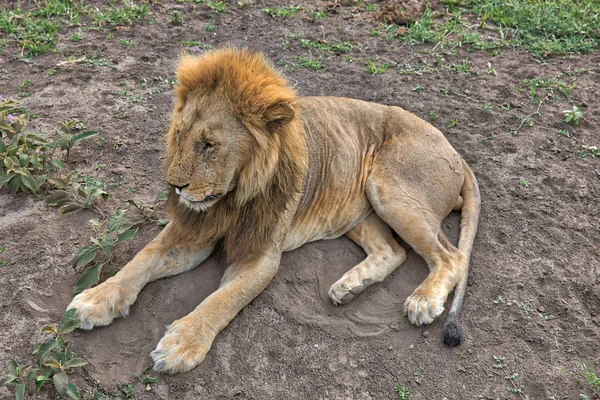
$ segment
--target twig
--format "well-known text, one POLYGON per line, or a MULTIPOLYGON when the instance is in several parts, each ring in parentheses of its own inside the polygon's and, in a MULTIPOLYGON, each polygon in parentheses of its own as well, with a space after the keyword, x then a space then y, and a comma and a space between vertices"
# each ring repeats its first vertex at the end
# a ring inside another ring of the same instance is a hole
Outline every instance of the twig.
POLYGON ((506 370, 504 371, 506 374, 506 379, 508 379, 511 383, 514 388, 519 395, 522 400, 525 400, 524 395, 523 397, 522 391, 521 389, 517 387, 513 380, 506 370))
POLYGON ((546 97, 540 101, 536 110, 536 111, 524 117, 522 117, 521 121, 517 128, 511 133, 514 135, 516 135, 525 122, 531 117, 535 115, 539 115, 539 111, 543 102, 549 98, 549 95, 546 95, 546 97))
POLYGON ((437 43, 429 52, 429 54, 432 54, 436 49, 442 42, 447 36, 454 32, 454 30, 450 30, 452 31, 448 31, 442 35, 442 38, 437 43))
POLYGON ((66 65, 73 64, 74 64, 87 61, 86 55, 82 57, 74 60, 68 60, 62 61, 56 64, 57 67, 62 67, 66 65))

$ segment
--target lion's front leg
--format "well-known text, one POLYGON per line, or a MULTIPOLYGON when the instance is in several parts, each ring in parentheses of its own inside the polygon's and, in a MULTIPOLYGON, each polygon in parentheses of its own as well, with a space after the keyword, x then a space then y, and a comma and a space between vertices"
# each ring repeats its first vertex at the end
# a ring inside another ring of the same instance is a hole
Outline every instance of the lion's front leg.
POLYGON ((271 251, 265 255, 250 257, 243 261, 232 265, 226 270, 218 290, 204 300, 193 312, 171 324, 163 338, 159 342, 156 349, 151 353, 154 363, 154 370, 158 372, 175 373, 187 372, 203 361, 217 334, 228 325, 231 320, 267 286, 277 271, 281 255, 279 251, 271 251))
POLYGON ((130 307, 135 301, 139 292, 147 283, 156 279, 188 271, 204 261, 211 253, 214 248, 214 244, 204 246, 184 237, 182 232, 175 227, 172 221, 159 235, 135 256, 121 271, 98 286, 86 290, 74 297, 67 309, 76 308, 82 323, 81 328, 88 330, 93 328, 110 324, 114 318, 127 315, 130 307))

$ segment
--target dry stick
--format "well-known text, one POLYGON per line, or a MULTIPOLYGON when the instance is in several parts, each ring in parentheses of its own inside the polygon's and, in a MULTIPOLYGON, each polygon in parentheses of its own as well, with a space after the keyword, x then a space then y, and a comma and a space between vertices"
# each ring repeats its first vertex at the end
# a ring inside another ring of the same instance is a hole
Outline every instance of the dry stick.
POLYGON ((536 110, 536 111, 522 118, 521 122, 516 129, 512 134, 515 135, 517 134, 519 130, 528 119, 536 114, 539 115, 539 111, 541 106, 543 102, 549 98, 549 95, 546 95, 546 97, 540 101, 536 110))
POLYGON ((73 64, 74 64, 87 61, 87 60, 86 56, 81 57, 81 58, 73 60, 68 60, 62 61, 56 64, 57 67, 62 67, 66 65, 73 64))
POLYGON ((516 391, 519 395, 522 400, 526 400, 525 399, 520 388, 517 387, 513 380, 510 376, 506 370, 503 371, 506 373, 506 377, 511 383, 516 391))

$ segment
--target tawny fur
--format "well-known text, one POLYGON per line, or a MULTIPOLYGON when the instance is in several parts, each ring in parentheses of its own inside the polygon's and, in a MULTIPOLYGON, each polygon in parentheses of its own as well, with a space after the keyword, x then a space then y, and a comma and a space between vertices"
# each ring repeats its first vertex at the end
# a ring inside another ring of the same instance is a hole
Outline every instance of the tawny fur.
POLYGON ((331 286, 329 294, 335 304, 344 304, 370 285, 382 281, 405 261, 406 253, 393 236, 393 230, 427 261, 431 273, 406 300, 403 309, 409 320, 416 325, 428 324, 442 314, 447 297, 456 286, 455 295, 442 336, 447 345, 457 345, 462 338, 458 320, 465 292, 470 258, 479 217, 480 201, 477 182, 470 168, 435 127, 400 108, 336 97, 299 97, 261 55, 244 50, 222 49, 197 58, 183 56, 177 70, 176 103, 166 141, 166 178, 171 187, 168 204, 170 223, 157 237, 133 258, 121 271, 97 287, 86 290, 74 298, 69 308, 77 308, 85 329, 109 324, 116 317, 125 315, 141 289, 152 280, 188 271, 204 261, 218 245, 223 249, 228 266, 218 290, 206 298, 194 311, 173 323, 151 354, 156 372, 186 372, 203 361, 216 335, 266 287, 277 271, 282 252, 293 250, 308 242, 345 235, 363 248, 368 256, 331 286), (450 243, 440 228, 443 218, 452 210, 462 209, 461 235, 458 247, 450 243))

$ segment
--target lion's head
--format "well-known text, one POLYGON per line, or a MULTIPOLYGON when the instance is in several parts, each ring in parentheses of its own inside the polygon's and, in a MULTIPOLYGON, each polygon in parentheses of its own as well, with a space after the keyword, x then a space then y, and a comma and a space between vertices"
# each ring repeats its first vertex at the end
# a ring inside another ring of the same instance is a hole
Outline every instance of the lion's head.
POLYGON ((171 127, 167 136, 167 182, 173 187, 179 203, 198 212, 203 212, 223 199, 227 195, 234 196, 236 204, 241 205, 266 189, 277 168, 284 125, 288 124, 295 116, 294 102, 295 94, 286 84, 285 80, 267 64, 261 55, 242 50, 225 49, 206 54, 200 57, 182 56, 177 69, 177 104, 173 114, 171 127))

